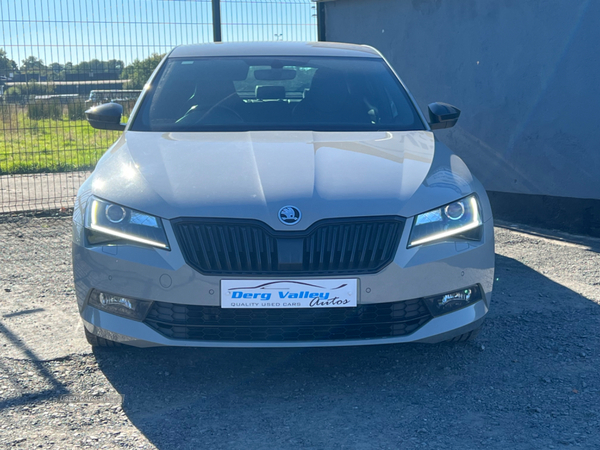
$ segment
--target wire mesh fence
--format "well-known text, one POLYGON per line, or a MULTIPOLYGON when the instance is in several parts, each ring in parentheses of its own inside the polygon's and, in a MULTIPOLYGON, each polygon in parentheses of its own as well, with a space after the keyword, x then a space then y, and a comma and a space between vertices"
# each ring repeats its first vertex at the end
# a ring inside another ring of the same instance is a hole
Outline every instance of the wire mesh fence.
POLYGON ((313 41, 317 40, 316 4, 308 0, 291 0, 287 1, 275 0, 250 1, 228 0, 221 0, 222 41, 267 41, 271 40, 288 41, 313 41))
MULTIPOLYGON (((123 104, 126 118, 147 79, 164 54, 176 45, 209 42, 213 40, 212 1, 206 0, 0 0, 0 186, 0 213, 53 210, 70 207, 77 190, 105 151, 118 137, 118 132, 92 129, 86 122, 84 112, 89 107, 112 101, 123 104)), ((317 36, 315 5, 309 0, 221 0, 222 41, 300 40, 313 41, 317 36)))

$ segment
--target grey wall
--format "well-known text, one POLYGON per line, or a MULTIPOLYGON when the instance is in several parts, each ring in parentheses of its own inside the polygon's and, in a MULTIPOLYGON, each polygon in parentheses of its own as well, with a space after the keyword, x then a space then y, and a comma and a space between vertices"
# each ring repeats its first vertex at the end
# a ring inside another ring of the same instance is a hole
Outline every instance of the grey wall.
POLYGON ((426 114, 427 103, 443 100, 463 110, 456 128, 435 133, 461 156, 488 190, 507 192, 594 199, 600 199, 600 17, 600 0, 338 0, 325 3, 327 40, 369 44, 379 49, 390 62, 411 91, 426 114))

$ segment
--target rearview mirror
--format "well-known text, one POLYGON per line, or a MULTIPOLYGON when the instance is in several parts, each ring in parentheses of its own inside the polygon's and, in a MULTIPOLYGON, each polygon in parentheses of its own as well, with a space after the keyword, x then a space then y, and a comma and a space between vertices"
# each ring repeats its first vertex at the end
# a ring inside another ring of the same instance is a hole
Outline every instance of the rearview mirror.
POLYGON ((123 131, 125 128, 125 124, 120 122, 123 112, 123 106, 117 103, 107 103, 89 109, 85 111, 86 117, 91 126, 97 129, 123 131))
POLYGON ((430 119, 429 124, 432 130, 448 128, 453 127, 456 123, 461 113, 460 110, 452 105, 446 103, 436 102, 428 105, 429 115, 430 119))

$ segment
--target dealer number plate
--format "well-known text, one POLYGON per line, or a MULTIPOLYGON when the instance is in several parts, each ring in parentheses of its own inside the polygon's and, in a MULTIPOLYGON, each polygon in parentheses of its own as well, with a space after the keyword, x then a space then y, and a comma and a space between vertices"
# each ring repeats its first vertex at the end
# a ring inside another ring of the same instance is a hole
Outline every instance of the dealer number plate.
POLYGON ((357 293, 358 279, 321 279, 317 280, 221 280, 221 308, 236 308, 240 309, 263 308, 326 308, 353 307, 357 306, 357 293))

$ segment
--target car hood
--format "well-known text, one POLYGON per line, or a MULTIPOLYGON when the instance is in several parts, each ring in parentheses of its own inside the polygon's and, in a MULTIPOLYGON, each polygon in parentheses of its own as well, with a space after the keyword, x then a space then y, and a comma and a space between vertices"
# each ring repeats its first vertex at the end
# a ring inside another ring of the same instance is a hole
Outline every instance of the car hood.
POLYGON ((389 132, 277 132, 181 133, 137 132, 127 131, 101 159, 90 180, 91 193, 101 198, 168 219, 180 217, 222 217, 259 219, 276 229, 291 229, 278 221, 278 211, 284 206, 293 205, 302 211, 302 220, 292 229, 305 229, 320 218, 389 215, 411 216, 454 200, 471 192, 471 175, 462 161, 441 144, 427 131, 389 132))

